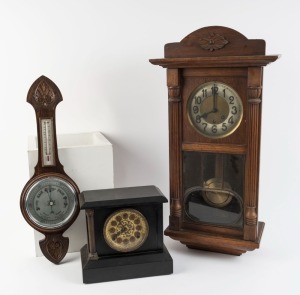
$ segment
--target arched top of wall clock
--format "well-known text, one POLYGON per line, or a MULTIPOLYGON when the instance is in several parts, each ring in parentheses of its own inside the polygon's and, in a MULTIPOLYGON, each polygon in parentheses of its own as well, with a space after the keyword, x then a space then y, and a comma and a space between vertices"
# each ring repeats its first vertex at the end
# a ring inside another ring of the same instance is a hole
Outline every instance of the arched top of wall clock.
POLYGON ((193 57, 207 57, 230 56, 238 56, 261 55, 265 55, 265 41, 258 39, 249 39, 237 31, 223 26, 210 26, 201 28, 189 34, 179 42, 173 43, 169 43, 165 45, 165 57, 168 58, 193 57))

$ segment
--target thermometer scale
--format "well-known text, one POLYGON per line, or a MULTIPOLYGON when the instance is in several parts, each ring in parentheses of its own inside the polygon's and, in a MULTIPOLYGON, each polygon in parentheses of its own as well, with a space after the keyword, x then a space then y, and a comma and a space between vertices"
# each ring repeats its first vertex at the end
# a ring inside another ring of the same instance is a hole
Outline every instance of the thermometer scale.
POLYGON ((50 117, 46 119, 41 119, 40 122, 41 130, 41 134, 42 140, 41 138, 43 156, 42 154, 43 167, 44 166, 51 166, 55 165, 55 162, 53 152, 54 148, 53 135, 53 121, 50 117))

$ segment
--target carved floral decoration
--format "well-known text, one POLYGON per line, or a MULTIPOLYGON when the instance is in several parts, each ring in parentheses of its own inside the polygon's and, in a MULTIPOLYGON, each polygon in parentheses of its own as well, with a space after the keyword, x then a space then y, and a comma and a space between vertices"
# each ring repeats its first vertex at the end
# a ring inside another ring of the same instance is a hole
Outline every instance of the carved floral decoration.
POLYGON ((47 250, 51 257, 52 257, 57 260, 62 256, 62 248, 63 246, 61 242, 57 241, 49 241, 47 245, 47 250))
POLYGON ((37 87, 34 94, 34 98, 36 102, 40 104, 45 106, 51 104, 55 99, 55 94, 53 90, 50 85, 46 82, 42 80, 37 87))
POLYGON ((209 37, 207 38, 203 38, 199 40, 200 47, 206 50, 212 51, 217 50, 222 48, 227 44, 229 43, 222 35, 214 33, 210 33, 209 37))

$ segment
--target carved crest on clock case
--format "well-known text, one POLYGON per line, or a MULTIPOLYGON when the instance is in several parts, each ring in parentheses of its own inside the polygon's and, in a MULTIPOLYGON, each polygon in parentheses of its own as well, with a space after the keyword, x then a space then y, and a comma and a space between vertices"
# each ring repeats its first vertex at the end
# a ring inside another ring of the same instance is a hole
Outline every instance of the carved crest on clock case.
POLYGON ((249 39, 242 34, 232 29, 218 26, 213 26, 211 27, 201 28, 191 33, 185 37, 179 42, 171 43, 166 44, 164 49, 165 53, 165 58, 174 58, 185 57, 183 58, 201 57, 234 56, 238 55, 249 56, 261 55, 265 50, 265 42, 262 40, 249 39))
POLYGON ((222 48, 227 44, 229 43, 222 35, 211 32, 208 37, 203 38, 199 40, 199 43, 200 47, 206 50, 212 51, 217 50, 222 48))

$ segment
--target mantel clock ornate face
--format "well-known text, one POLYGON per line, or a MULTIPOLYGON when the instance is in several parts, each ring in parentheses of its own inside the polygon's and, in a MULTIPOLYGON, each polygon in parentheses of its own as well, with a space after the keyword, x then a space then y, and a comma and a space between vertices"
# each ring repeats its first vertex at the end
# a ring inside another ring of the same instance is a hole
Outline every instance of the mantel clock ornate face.
POLYGON ((62 236, 63 232, 74 222, 79 212, 79 204, 78 199, 79 189, 72 179, 64 172, 63 167, 58 158, 57 143, 55 125, 55 109, 57 105, 62 99, 61 93, 56 85, 48 78, 41 76, 32 85, 28 93, 27 100, 34 108, 36 113, 38 140, 38 162, 33 176, 27 183, 22 191, 20 203, 22 213, 28 224, 38 231, 45 235, 45 239, 40 241, 40 248, 45 257, 52 262, 57 264, 62 260, 68 251, 69 239, 62 236))
POLYGON ((106 242, 111 248, 117 251, 124 252, 130 252, 139 248, 144 243, 148 236, 149 232, 149 228, 147 220, 143 215, 143 214, 134 209, 128 208, 126 209, 121 209, 114 212, 106 219, 103 230, 103 234, 106 242))
POLYGON ((263 67, 276 60, 278 56, 265 56, 265 40, 251 40, 234 30, 223 27, 215 26, 200 29, 190 34, 178 43, 165 44, 165 59, 151 59, 150 63, 167 68, 167 81, 169 100, 170 186, 170 222, 165 234, 189 247, 236 255, 258 248, 265 223, 258 221, 258 191, 262 88, 263 67))

